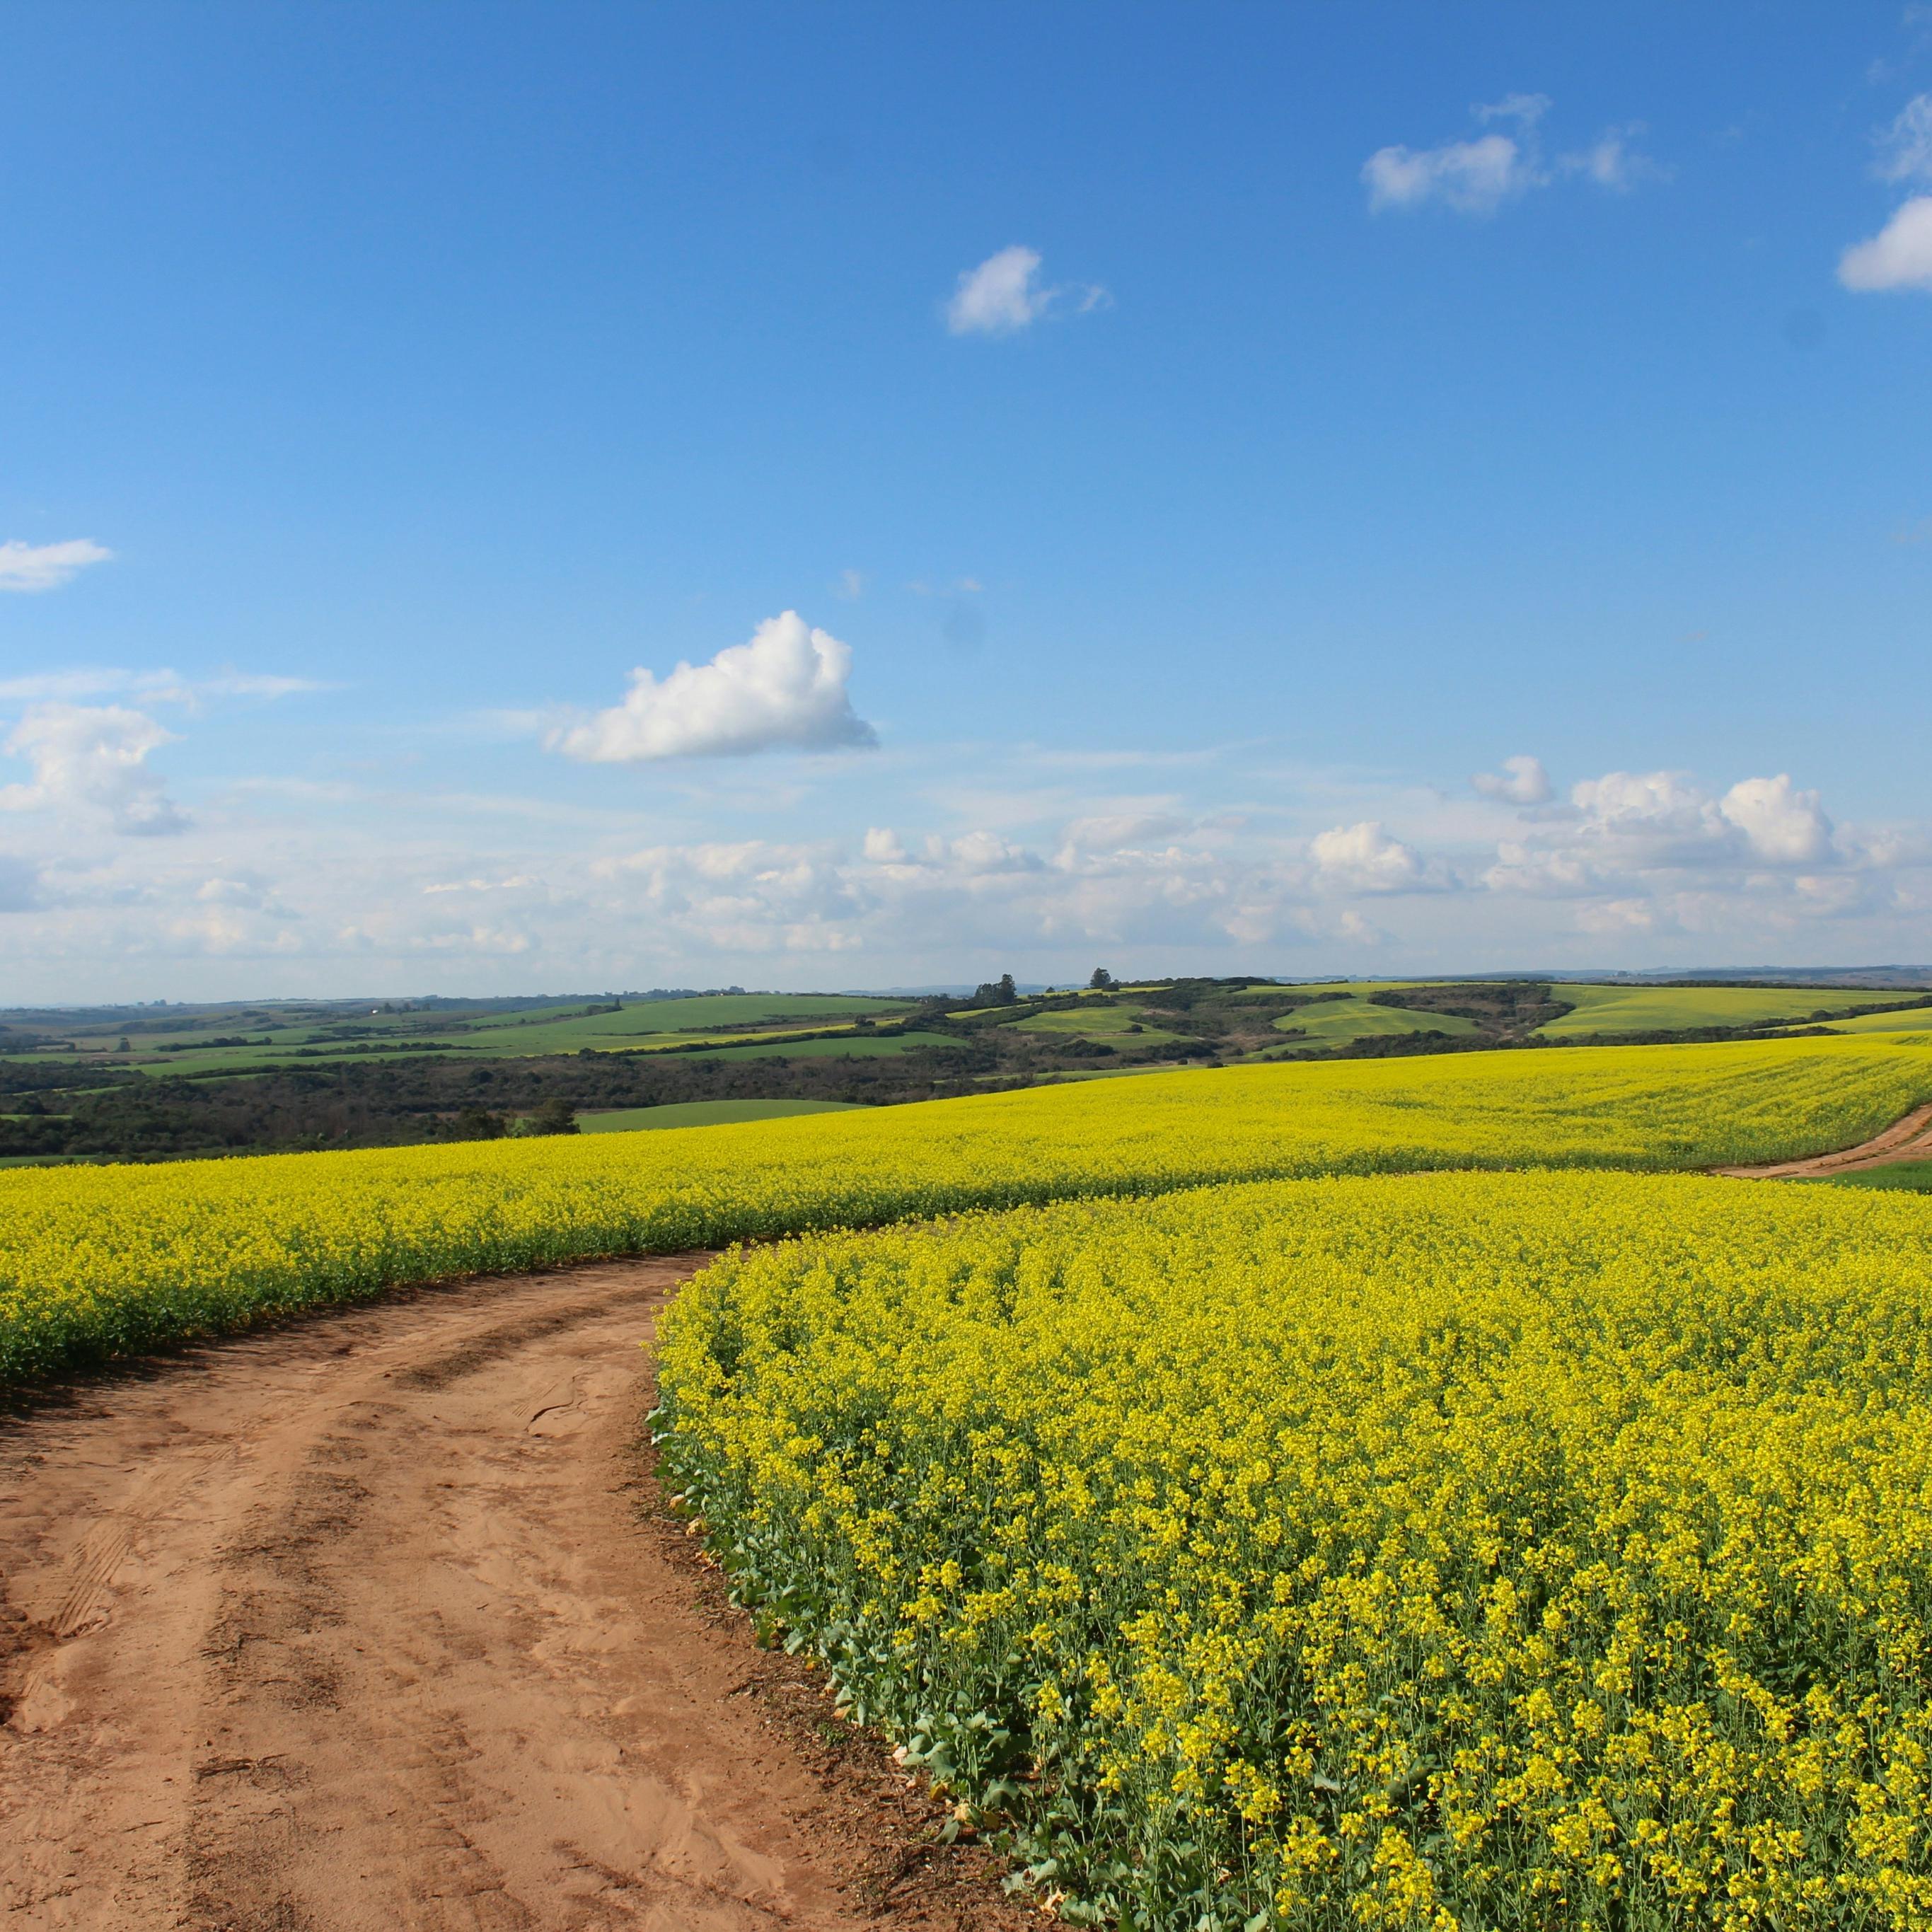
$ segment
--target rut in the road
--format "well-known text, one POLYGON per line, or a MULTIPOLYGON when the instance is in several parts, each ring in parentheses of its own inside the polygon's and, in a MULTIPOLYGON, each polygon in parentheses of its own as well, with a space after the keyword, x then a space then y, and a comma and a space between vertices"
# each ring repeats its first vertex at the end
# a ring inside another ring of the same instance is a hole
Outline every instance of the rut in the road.
POLYGON ((6 1723, 0 1729, 0 1924, 226 1932, 434 1932, 642 1926, 668 1932, 1017 1924, 976 1857, 931 1847, 928 1815, 880 1754, 848 1740, 803 1667, 760 1651, 651 1497, 635 1440, 649 1399, 649 1357, 636 1346, 697 1257, 614 1264, 424 1294, 207 1347, 173 1362, 80 1387, 0 1430, 0 1562, 4 1562, 6 1723))

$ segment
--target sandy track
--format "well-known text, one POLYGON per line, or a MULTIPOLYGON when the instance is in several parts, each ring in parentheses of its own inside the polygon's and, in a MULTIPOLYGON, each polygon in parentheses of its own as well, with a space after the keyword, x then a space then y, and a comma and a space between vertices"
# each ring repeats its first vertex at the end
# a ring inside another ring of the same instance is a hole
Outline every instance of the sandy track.
POLYGON ((1932 1158, 1932 1102, 1917 1107, 1873 1138, 1852 1148, 1792 1161, 1754 1166, 1730 1166, 1712 1170, 1720 1175, 1745 1178, 1818 1178, 1911 1160, 1932 1158))
POLYGON ((649 1398, 649 1360, 636 1345, 694 1257, 615 1264, 429 1293, 230 1341, 76 1389, 0 1427, 0 1926, 236 1932, 503 1932, 624 1926, 671 1932, 1011 1922, 983 1881, 921 1847, 922 1814, 879 1753, 846 1744, 801 1667, 758 1650, 674 1527, 653 1514, 632 1447, 649 1398))

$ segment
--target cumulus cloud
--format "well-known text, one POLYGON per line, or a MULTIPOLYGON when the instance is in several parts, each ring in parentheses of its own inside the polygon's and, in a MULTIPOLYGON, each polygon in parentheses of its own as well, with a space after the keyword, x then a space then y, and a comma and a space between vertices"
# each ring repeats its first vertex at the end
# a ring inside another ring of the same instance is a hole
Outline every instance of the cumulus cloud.
POLYGON ((17 541, 0 542, 0 590, 32 593, 50 591, 68 583, 83 568, 111 559, 112 552, 88 539, 76 539, 36 546, 17 541))
POLYGON ((1640 774, 1616 771, 1580 783, 1572 789, 1572 830, 1558 833, 1610 855, 1604 862, 1634 868, 1736 866, 1745 862, 1778 866, 1818 863, 1833 854, 1833 829, 1815 791, 1797 790, 1788 775, 1741 780, 1720 796, 1713 794, 1688 774, 1663 771, 1640 774))
POLYGON ((1570 801, 1580 820, 1580 836, 1598 844, 1622 848, 1618 863, 1663 865, 1696 863, 1728 847, 1729 836, 1714 798, 1688 774, 1663 771, 1640 774, 1617 770, 1573 786, 1570 801))
POLYGON ((1796 787, 1789 774, 1744 778, 1719 792, 1684 772, 1616 772, 1577 783, 1566 803, 1538 813, 1520 836, 1500 842, 1494 862, 1476 876, 1484 890, 1529 899, 1576 902, 1571 916, 1577 932, 1592 935, 1701 934, 1714 938, 1790 929, 1816 918, 1845 919, 1880 912, 1900 868, 1932 863, 1932 841, 1918 826, 1838 829, 1825 811, 1818 793, 1796 787))
POLYGON ((1840 258, 1837 274, 1843 286, 1856 292, 1878 292, 1915 288, 1932 290, 1932 194, 1912 197, 1901 206, 1876 236, 1847 248, 1840 258))
POLYGON ((120 706, 93 707, 49 703, 29 709, 6 741, 4 750, 32 764, 32 782, 0 787, 0 809, 46 809, 106 819, 117 832, 152 836, 181 832, 189 822, 165 794, 164 782, 146 762, 152 752, 172 740, 174 736, 143 712, 120 706))
POLYGON ((852 655, 848 646, 789 610, 759 624, 749 643, 722 650, 711 662, 698 667, 682 662, 662 681, 646 668, 634 670, 632 686, 620 705, 550 731, 548 747, 586 762, 640 762, 692 757, 736 756, 776 749, 821 751, 876 744, 876 733, 854 712, 848 691, 852 655))
POLYGON ((1817 791, 1796 790, 1788 774, 1744 780, 1733 785, 1724 795, 1718 807, 1721 817, 1743 835, 1754 857, 1763 862, 1780 865, 1813 864, 1829 856, 1832 847, 1832 826, 1822 809, 1817 791))
POLYGON ((1571 852, 1538 849, 1522 841, 1503 841, 1498 844, 1496 862, 1479 875, 1479 884, 1492 892, 1522 894, 1538 898, 1562 898, 1585 895, 1600 890, 1600 883, 1592 867, 1571 852))
POLYGON ((1310 855, 1315 863, 1317 883, 1324 890, 1376 893, 1411 892, 1425 890, 1441 881, 1414 848, 1388 834, 1381 823, 1364 821, 1350 826, 1335 827, 1317 835, 1310 843, 1310 855))
POLYGON ((1086 313, 1108 304, 1108 291, 1096 284, 1046 285, 1039 277, 1043 260, 1035 250, 1016 244, 1000 250, 973 268, 962 272, 945 311, 947 326, 952 334, 1010 334, 1022 330, 1057 310, 1086 313))
POLYGON ((1540 759, 1526 754, 1504 759, 1501 773, 1478 773, 1470 781, 1474 789, 1482 796, 1524 806, 1542 804, 1552 797, 1552 787, 1546 770, 1540 759))
POLYGON ((1632 145, 1646 130, 1636 122, 1606 128, 1592 144, 1559 156, 1553 168, 1544 163, 1539 128, 1553 104, 1546 94, 1514 93, 1496 103, 1473 109, 1473 116, 1490 131, 1420 149, 1400 144, 1384 147, 1370 156, 1360 170, 1372 212, 1414 209, 1435 203, 1471 216, 1491 216, 1505 204, 1566 176, 1580 178, 1610 191, 1625 192, 1642 182, 1667 179, 1668 172, 1632 145), (1512 123, 1512 132, 1502 132, 1490 124, 1512 123))

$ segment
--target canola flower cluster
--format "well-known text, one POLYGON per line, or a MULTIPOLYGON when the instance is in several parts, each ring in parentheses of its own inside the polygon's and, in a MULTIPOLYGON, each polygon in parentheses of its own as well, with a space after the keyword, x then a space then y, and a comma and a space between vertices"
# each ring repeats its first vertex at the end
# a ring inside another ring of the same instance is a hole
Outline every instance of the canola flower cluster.
POLYGON ((1036 1882, 1065 1918, 1158 1929, 1597 1928, 1925 1928, 1932 1912, 1932 1202, 1919 1197, 1690 1177, 1544 1172, 1224 1185, 1144 1202, 1084 1202, 740 1252, 698 1276, 668 1314, 661 1342, 661 1453, 744 1603, 826 1660, 855 1715, 884 1725, 963 1804, 1007 1822, 1036 1882))
POLYGON ((395 1286, 623 1253, 672 1252, 758 1238, 1083 1196, 1156 1194, 1211 1182, 1331 1173, 1550 1165, 1658 1168, 1777 1159, 1858 1141, 1898 1115, 1932 1087, 1927 1054, 1876 1036, 1675 1048, 1581 1049, 1182 1072, 730 1127, 128 1166, 20 1169, 0 1173, 0 1384, 395 1286))

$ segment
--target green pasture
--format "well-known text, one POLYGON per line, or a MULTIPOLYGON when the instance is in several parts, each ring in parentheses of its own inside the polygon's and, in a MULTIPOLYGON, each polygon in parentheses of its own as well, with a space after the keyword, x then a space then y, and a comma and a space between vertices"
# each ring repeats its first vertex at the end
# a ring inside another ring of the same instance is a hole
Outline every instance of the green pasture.
MULTIPOLYGON (((1306 1035, 1305 1044, 1328 1048, 1341 1046, 1362 1039, 1408 1034, 1432 1030, 1455 1036, 1472 1036, 1478 1030, 1474 1022, 1464 1017, 1372 1004, 1366 998, 1352 995, 1346 1000, 1324 1000, 1300 1007, 1276 1018, 1272 1024, 1279 1030, 1306 1035)), ((1364 987, 1364 993, 1380 988, 1364 987)))
POLYGON ((1302 982, 1256 984, 1240 988, 1228 996, 1236 998, 1258 998, 1288 994, 1316 994, 1339 991, 1357 995, 1436 982, 1354 980, 1337 980, 1302 982))
POLYGON ((958 1048, 963 1043, 952 1036, 930 1032, 915 1031, 882 1038, 859 1032, 840 1037, 784 1040, 725 1046, 707 1049, 699 1057, 709 1060, 736 1060, 777 1057, 879 1057, 898 1054, 925 1046, 958 1048))
POLYGON ((649 1107, 578 1114, 578 1129, 583 1132, 614 1132, 737 1124, 796 1116, 859 1110, 859 1103, 830 1101, 771 1100, 723 1100, 666 1104, 649 1107))
POLYGON ((1142 1044, 1159 1043, 1181 1036, 1156 1025, 1140 1012, 1127 1007, 1093 1005, 1076 1009, 1062 1009, 1033 1014, 1014 1023, 1014 1031, 1034 1034, 1078 1037, 1108 1042, 1128 1039, 1142 1044))
POLYGON ((1922 1007, 1899 1011, 1870 1012, 1831 1023, 1832 1031, 1857 1034, 1915 1033, 1932 1030, 1932 1008, 1922 1007))
POLYGON ((721 994, 639 1003, 610 1011, 497 1015, 464 1029, 460 1041, 465 1051, 526 1054, 572 1052, 586 1046, 602 1049, 650 1043, 651 1036, 669 1034, 713 1034, 722 1029, 757 1026, 849 1023, 859 1018, 895 1019, 910 1009, 910 1002, 842 994, 721 994))
POLYGON ((272 1027, 262 1018, 130 1037, 131 1052, 120 1053, 112 1028, 76 1042, 76 1052, 28 1055, 38 1064, 96 1062, 152 1075, 226 1073, 326 1065, 386 1058, 396 1051, 491 1058, 573 1054, 580 1051, 633 1052, 698 1043, 728 1046, 748 1037, 746 1028, 808 1030, 852 1025, 861 1018, 895 1022, 910 1009, 907 1001, 840 994, 723 994, 634 1003, 616 1011, 550 1006, 515 1009, 475 1019, 437 1018, 422 1014, 349 1014, 272 1027), (211 1037, 228 1034, 247 1036, 251 1043, 233 1047, 207 1044, 211 1037), (365 1040, 337 1036, 351 1028, 373 1035, 365 1040))
POLYGON ((1561 1038, 1604 1032, 1676 1030, 1708 1026, 1743 1026, 1781 1020, 1804 1022, 1814 1012, 1885 1004, 1907 996, 1894 991, 1856 992, 1826 988, 1776 988, 1752 986, 1684 987, 1557 983, 1552 988, 1554 998, 1569 1004, 1573 1010, 1537 1029, 1543 1036, 1561 1038))

